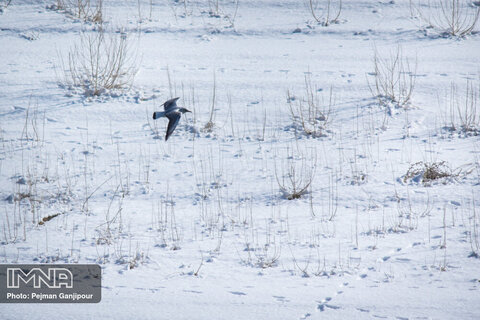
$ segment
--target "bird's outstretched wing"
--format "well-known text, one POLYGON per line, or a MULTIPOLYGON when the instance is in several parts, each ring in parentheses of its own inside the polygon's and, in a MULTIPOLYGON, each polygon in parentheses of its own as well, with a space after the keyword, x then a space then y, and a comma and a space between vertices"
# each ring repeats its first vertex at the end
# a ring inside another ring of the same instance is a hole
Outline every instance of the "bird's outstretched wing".
POLYGON ((170 109, 175 108, 177 107, 176 102, 179 98, 180 97, 176 97, 176 98, 171 99, 165 102, 164 105, 164 110, 167 111, 170 109))
POLYGON ((170 135, 172 134, 176 127, 181 117, 181 113, 179 112, 169 112, 171 113, 167 113, 166 116, 169 120, 168 126, 167 128, 167 132, 165 137, 165 141, 167 141, 170 135))

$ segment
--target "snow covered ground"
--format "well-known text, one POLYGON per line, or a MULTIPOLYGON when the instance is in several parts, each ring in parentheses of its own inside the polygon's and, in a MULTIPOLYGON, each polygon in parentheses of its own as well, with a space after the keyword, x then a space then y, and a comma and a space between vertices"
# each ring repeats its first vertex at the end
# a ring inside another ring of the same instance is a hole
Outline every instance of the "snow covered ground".
MULTIPOLYGON (((127 64, 138 71, 131 85, 92 96, 68 82, 68 52, 83 52, 81 41, 98 34, 99 26, 52 8, 55 1, 14 0, 0 15, 0 263, 99 263, 103 271, 102 301, 98 304, 0 304, 1 319, 75 319, 90 318, 133 319, 347 319, 351 318, 422 319, 480 319, 480 66, 479 26, 466 36, 449 36, 425 22, 440 23, 440 10, 421 1, 379 1, 344 0, 338 21, 325 27, 315 21, 304 1, 244 0, 237 1, 211 1, 104 1, 103 14, 105 36, 128 38, 127 64), (183 116, 174 134, 165 142, 166 119, 151 120, 152 111, 161 111, 163 101, 179 96, 179 104, 194 112, 183 116), (377 97, 374 57, 378 61, 377 80, 382 74, 398 77, 399 97, 410 96, 405 105, 377 97)), ((479 2, 461 2, 465 14, 472 18, 479 2)), ((317 13, 324 20, 327 1, 320 1, 317 13)), ((332 1, 332 18, 339 2, 332 1)))

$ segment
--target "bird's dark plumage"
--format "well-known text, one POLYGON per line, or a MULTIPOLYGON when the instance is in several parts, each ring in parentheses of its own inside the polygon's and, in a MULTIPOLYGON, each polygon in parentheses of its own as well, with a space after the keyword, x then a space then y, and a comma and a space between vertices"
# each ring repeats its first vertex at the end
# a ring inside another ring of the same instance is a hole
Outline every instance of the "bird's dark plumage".
POLYGON ((176 111, 174 111, 166 114, 166 116, 169 120, 168 126, 167 128, 167 132, 165 137, 165 141, 167 141, 170 136, 173 132, 178 124, 181 117, 181 113, 176 111))
POLYGON ((165 102, 164 105, 164 110, 167 111, 170 109, 175 108, 177 107, 176 102, 179 98, 180 97, 176 97, 176 98, 171 99, 165 102))
POLYGON ((153 112, 153 120, 157 119, 161 117, 168 117, 169 121, 165 138, 166 141, 174 131, 178 124, 182 113, 191 112, 187 109, 178 107, 176 103, 179 97, 166 101, 163 105, 165 111, 161 112, 153 112))

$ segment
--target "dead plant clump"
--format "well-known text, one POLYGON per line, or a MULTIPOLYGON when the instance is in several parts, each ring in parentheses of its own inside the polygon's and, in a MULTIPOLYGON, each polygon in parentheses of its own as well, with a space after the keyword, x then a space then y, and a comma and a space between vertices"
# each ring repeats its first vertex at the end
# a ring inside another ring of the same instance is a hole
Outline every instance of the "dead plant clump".
POLYGON ((69 17, 73 19, 77 19, 81 20, 85 22, 89 22, 97 24, 101 24, 104 22, 103 15, 103 0, 56 0, 55 4, 47 5, 47 9, 51 10, 65 13, 69 17))
POLYGON ((40 225, 44 225, 46 221, 47 222, 60 215, 64 213, 57 213, 50 215, 43 218, 37 223, 40 225))
MULTIPOLYGON (((404 177, 403 180, 406 184, 408 180, 419 183, 420 182, 425 185, 429 185, 433 182, 442 180, 452 178, 454 179, 458 177, 458 173, 454 173, 450 167, 444 161, 436 162, 432 162, 430 163, 421 161, 411 165, 404 177)), ((446 180, 443 182, 446 183, 446 180)))

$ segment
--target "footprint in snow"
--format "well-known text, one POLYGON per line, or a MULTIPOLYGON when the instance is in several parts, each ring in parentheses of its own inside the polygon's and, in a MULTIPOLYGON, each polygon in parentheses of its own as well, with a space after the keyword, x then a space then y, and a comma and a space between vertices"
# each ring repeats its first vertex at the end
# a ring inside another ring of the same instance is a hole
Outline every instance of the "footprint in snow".
POLYGON ((273 299, 274 297, 277 301, 282 302, 289 302, 288 298, 287 300, 286 297, 282 296, 273 296, 273 299))
MULTIPOLYGON (((321 301, 317 307, 317 309, 321 311, 322 312, 326 310, 326 308, 336 310, 340 309, 341 307, 329 303, 332 299, 332 297, 327 297, 321 301)), ((349 285, 348 281, 343 283, 339 285, 340 289, 349 285)), ((335 292, 334 296, 336 296, 341 294, 345 291, 341 290, 339 290, 335 292)))
POLYGON ((338 306, 333 305, 329 304, 319 304, 318 307, 319 310, 323 312, 324 310, 325 312, 325 308, 327 308, 335 310, 337 310, 341 308, 338 306))
POLYGON ((184 292, 189 293, 201 294, 203 293, 202 291, 190 290, 183 290, 184 292))

